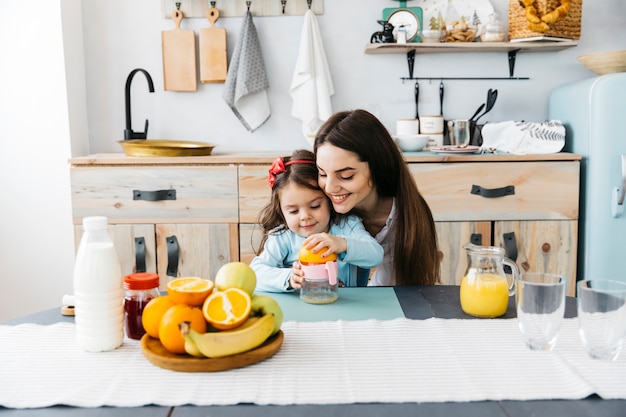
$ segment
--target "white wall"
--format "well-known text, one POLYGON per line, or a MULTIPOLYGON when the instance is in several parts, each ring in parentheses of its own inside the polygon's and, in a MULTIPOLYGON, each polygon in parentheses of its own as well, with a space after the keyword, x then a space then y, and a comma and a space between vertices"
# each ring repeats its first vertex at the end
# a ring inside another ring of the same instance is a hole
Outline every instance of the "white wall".
MULTIPOLYGON (((156 138, 198 140, 217 144, 215 153, 242 150, 288 150, 308 146, 301 134, 299 122, 290 115, 291 101, 288 93, 299 44, 302 16, 258 17, 254 20, 260 39, 270 82, 269 95, 272 115, 267 124, 252 134, 246 131, 222 99, 223 84, 200 84, 197 93, 163 91, 161 51, 161 31, 173 29, 173 21, 161 17, 160 2, 152 0, 109 0, 84 2, 86 61, 90 144, 93 152, 119 152, 124 126, 124 85, 127 75, 133 68, 142 67, 151 72, 157 92, 148 95, 144 77, 136 77, 133 83, 133 129, 142 131, 145 118, 150 120, 149 137, 156 138)), ((543 121, 547 116, 548 94, 556 85, 595 76, 576 61, 576 56, 593 51, 626 48, 626 3, 622 0, 584 0, 582 37, 578 47, 554 53, 521 53, 517 55, 516 75, 531 77, 530 81, 445 81, 444 113, 447 118, 469 117, 485 99, 488 88, 498 88, 499 94, 495 109, 481 121, 522 120, 543 121)), ((336 90, 333 100, 334 111, 360 107, 374 111, 390 129, 395 129, 395 119, 414 115, 413 82, 402 83, 400 78, 409 75, 405 55, 366 55, 363 50, 372 33, 380 28, 378 22, 383 8, 397 6, 397 0, 324 0, 324 12, 318 18, 336 90)), ((416 55, 415 76, 508 76, 507 53, 481 53, 477 54, 444 54, 416 55)), ((430 83, 420 82, 422 114, 439 112, 438 81, 430 83)), ((219 18, 216 25, 227 29, 228 50, 231 55, 242 23, 241 17, 219 18)), ((210 25, 206 18, 183 19, 182 28, 198 31, 210 25)), ((507 21, 509 0, 490 0, 503 22, 507 21)), ((407 5, 418 6, 423 0, 413 0, 407 5)))
MULTIPOLYGON (((133 82, 133 129, 142 131, 145 118, 150 120, 149 137, 208 141, 217 144, 216 153, 261 150, 284 152, 308 145, 301 134, 300 122, 290 116, 291 100, 288 93, 299 42, 302 16, 255 18, 270 82, 269 96, 272 118, 254 134, 248 133, 222 100, 223 84, 200 84, 197 93, 163 92, 161 53, 161 31, 173 29, 172 21, 161 17, 160 1, 148 0, 81 1, 77 0, 0 0, 0 141, 0 173, 2 193, 0 256, 0 320, 60 304, 62 294, 71 291, 73 251, 68 158, 89 153, 119 152, 124 128, 124 83, 129 72, 139 66, 151 72, 157 92, 148 95, 146 82, 138 75, 133 82)), ((519 53, 515 74, 532 78, 528 81, 446 81, 444 113, 447 118, 469 117, 485 99, 487 88, 498 88, 499 94, 495 109, 482 121, 523 120, 546 120, 549 93, 557 85, 595 76, 576 61, 576 57, 587 52, 626 48, 626 3, 622 0, 584 0, 582 36, 577 47, 554 53, 519 53)), ((365 55, 363 50, 372 32, 377 31, 382 8, 397 6, 397 1, 357 0, 324 0, 325 13, 318 17, 335 86, 333 109, 366 108, 378 115, 392 132, 396 119, 414 115, 413 82, 400 82, 408 73, 405 55, 365 55)), ((506 53, 417 55, 415 76, 508 76, 506 53)), ((438 83, 421 82, 420 114, 438 111, 438 83)), ((242 18, 220 18, 216 24, 227 29, 229 55, 234 49, 242 18)), ((198 30, 209 25, 204 18, 183 20, 183 28, 198 30)), ((509 0, 490 0, 505 22, 509 0)), ((418 7, 422 0, 414 0, 409 5, 418 7)))

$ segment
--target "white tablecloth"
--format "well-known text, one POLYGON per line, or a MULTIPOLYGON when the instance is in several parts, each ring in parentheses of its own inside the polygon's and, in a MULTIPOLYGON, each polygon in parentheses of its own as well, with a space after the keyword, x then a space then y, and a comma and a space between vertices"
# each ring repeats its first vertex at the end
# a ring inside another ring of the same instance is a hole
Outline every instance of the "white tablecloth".
POLYGON ((626 352, 615 362, 603 362, 588 358, 580 342, 576 319, 565 319, 554 352, 534 352, 527 349, 521 339, 516 320, 456 320, 432 319, 419 321, 402 318, 388 321, 285 322, 283 326, 285 337, 281 350, 270 359, 245 368, 213 373, 184 373, 166 370, 153 365, 144 358, 139 342, 126 339, 123 346, 112 352, 90 353, 80 351, 75 344, 75 328, 73 324, 0 326, 0 405, 12 408, 44 407, 61 404, 81 407, 163 405, 223 405, 241 403, 270 404, 313 404, 385 402, 423 402, 552 399, 580 399, 595 393, 605 399, 626 399, 626 352))

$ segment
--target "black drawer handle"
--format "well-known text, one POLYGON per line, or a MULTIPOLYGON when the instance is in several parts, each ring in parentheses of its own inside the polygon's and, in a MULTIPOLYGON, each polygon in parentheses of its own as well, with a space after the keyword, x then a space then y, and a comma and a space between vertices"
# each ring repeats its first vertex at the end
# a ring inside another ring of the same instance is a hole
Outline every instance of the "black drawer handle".
MULTIPOLYGON (((510 259, 514 262, 517 261, 518 252, 515 234, 513 231, 508 233, 504 233, 503 237, 505 249, 505 256, 510 259)), ((504 265, 504 270, 506 274, 512 274, 512 270, 508 265, 504 265)))
POLYGON ((178 273, 179 251, 179 247, 177 239, 175 235, 166 238, 166 243, 168 260, 167 271, 167 275, 172 277, 176 277, 178 273))
POLYGON ((170 189, 168 190, 147 191, 137 190, 133 190, 133 200, 155 201, 170 200, 176 200, 176 189, 170 189))
POLYGON ((146 260, 145 262, 146 254, 146 248, 145 241, 144 237, 137 237, 133 240, 135 240, 135 272, 146 272, 146 260))
POLYGON ((482 245, 482 234, 477 233, 473 233, 470 237, 470 242, 475 245, 480 246, 482 245))
POLYGON ((491 189, 484 188, 478 185, 472 185, 471 194, 478 195, 487 198, 494 198, 501 197, 509 195, 515 195, 515 187, 512 185, 506 186, 501 188, 491 189))

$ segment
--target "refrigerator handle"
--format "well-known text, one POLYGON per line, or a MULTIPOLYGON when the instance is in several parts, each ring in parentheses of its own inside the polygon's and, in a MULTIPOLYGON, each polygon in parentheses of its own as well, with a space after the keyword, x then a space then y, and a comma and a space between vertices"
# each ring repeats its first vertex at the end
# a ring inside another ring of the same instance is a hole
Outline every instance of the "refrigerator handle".
POLYGON ((614 187, 613 190, 611 210, 614 218, 620 217, 624 211, 624 202, 626 194, 626 154, 622 154, 621 157, 621 183, 620 187, 614 187))

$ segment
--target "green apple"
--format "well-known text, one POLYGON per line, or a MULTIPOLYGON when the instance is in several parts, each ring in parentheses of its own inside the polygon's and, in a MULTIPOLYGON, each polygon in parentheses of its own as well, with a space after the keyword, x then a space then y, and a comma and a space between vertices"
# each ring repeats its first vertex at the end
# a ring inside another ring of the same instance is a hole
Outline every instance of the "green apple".
POLYGON ((256 275, 253 269, 248 264, 241 262, 229 262, 220 267, 215 277, 214 282, 217 290, 222 291, 233 287, 241 289, 250 295, 252 295, 256 287, 256 275))
POLYGON ((283 312, 279 304, 275 299, 268 296, 263 295, 259 295, 253 294, 251 299, 252 303, 251 310, 251 316, 262 316, 266 314, 274 314, 275 324, 273 334, 277 333, 280 329, 283 321, 283 312))

